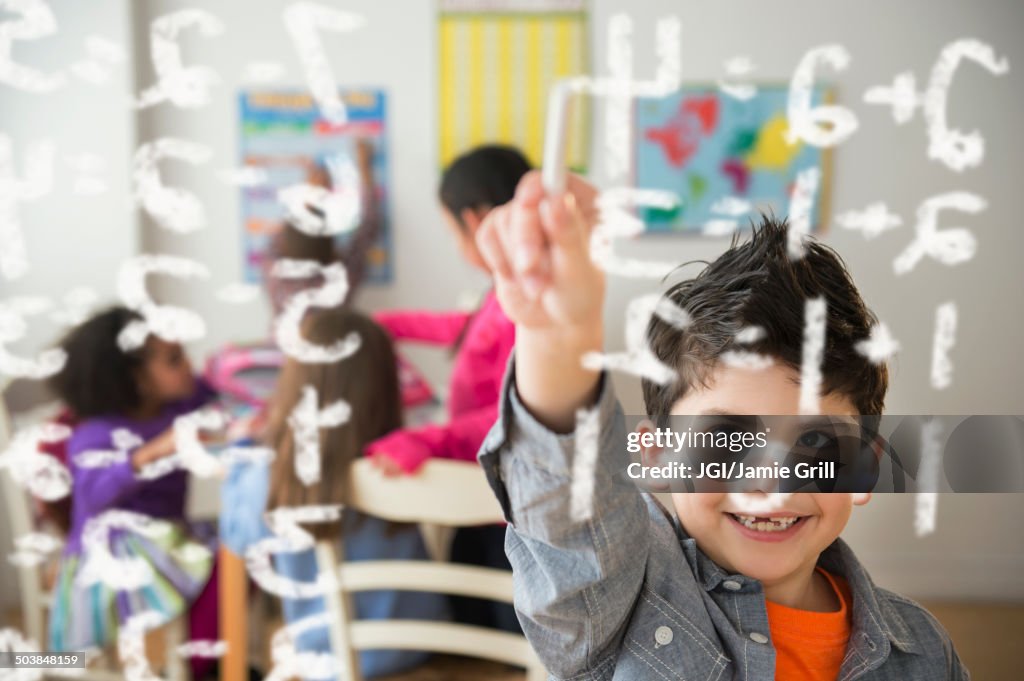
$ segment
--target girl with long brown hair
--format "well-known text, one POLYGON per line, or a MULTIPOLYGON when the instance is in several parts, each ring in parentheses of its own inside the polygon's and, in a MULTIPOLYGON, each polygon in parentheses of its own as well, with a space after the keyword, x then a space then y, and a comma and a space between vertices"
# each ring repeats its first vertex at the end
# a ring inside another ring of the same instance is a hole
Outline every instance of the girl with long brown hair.
MULTIPOLYGON (((361 344, 353 356, 332 364, 303 363, 289 357, 284 364, 270 402, 263 442, 274 450, 276 456, 270 465, 236 465, 226 486, 230 491, 223 500, 222 532, 233 549, 240 552, 270 534, 261 520, 264 510, 312 505, 345 505, 349 469, 367 443, 401 427, 402 413, 395 352, 389 336, 373 320, 351 309, 339 308, 311 311, 303 321, 303 337, 310 342, 328 346, 356 332, 361 344), (319 429, 320 480, 307 486, 298 476, 296 464, 296 437, 291 418, 309 386, 316 390, 318 410, 342 400, 350 406, 349 419, 337 427, 319 429)), ((334 538, 342 542, 345 560, 412 560, 429 558, 417 526, 393 523, 345 509, 339 522, 310 524, 303 527, 320 540, 334 538)), ((437 594, 390 591, 354 593, 356 619, 447 619, 447 598, 437 594)), ((359 653, 362 676, 369 678, 399 672, 424 662, 427 655, 413 651, 376 650, 359 653)), ((281 575, 300 582, 315 582, 318 570, 312 549, 297 553, 275 554, 274 569, 281 575)), ((322 597, 282 600, 286 620, 292 622, 323 612, 322 597)), ((330 652, 327 628, 305 632, 296 643, 300 651, 330 652)))
POLYGON ((327 346, 355 332, 360 338, 360 347, 352 357, 333 363, 305 363, 289 358, 282 368, 268 410, 264 440, 276 453, 271 472, 271 484, 267 508, 321 504, 345 504, 348 467, 362 452, 366 444, 402 427, 402 407, 394 348, 386 332, 369 318, 357 312, 340 308, 309 312, 303 324, 303 337, 310 343, 327 346), (305 486, 296 475, 294 431, 288 421, 307 387, 315 388, 320 408, 342 399, 350 406, 351 416, 347 423, 335 428, 321 429, 319 440, 321 448, 320 482, 305 486))

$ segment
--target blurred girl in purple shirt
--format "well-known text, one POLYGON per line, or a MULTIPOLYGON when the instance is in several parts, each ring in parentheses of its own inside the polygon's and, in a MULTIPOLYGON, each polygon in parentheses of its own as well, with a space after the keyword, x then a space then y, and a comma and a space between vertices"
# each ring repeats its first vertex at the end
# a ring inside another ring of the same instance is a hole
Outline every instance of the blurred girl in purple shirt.
MULTIPOLYGON (((154 477, 139 474, 144 468, 175 453, 173 425, 177 417, 199 409, 214 396, 213 390, 196 378, 181 344, 168 342, 150 334, 141 348, 124 352, 117 343, 121 330, 141 316, 127 308, 115 307, 99 313, 71 331, 59 345, 68 353, 65 368, 51 380, 54 390, 79 421, 67 444, 68 465, 72 476, 71 524, 57 579, 49 628, 50 650, 78 650, 109 645, 131 616, 153 610, 168 621, 190 610, 190 637, 215 639, 217 622, 213 554, 184 519, 187 472, 179 469, 154 477), (88 564, 106 551, 122 562, 133 558, 147 577, 128 584, 128 570, 112 566, 94 573, 88 564), (91 543, 82 539, 114 510, 138 514, 135 518, 155 531, 150 532, 123 522, 110 522, 110 530, 91 543)), ((192 670, 198 678, 210 662, 197 659, 192 670)))

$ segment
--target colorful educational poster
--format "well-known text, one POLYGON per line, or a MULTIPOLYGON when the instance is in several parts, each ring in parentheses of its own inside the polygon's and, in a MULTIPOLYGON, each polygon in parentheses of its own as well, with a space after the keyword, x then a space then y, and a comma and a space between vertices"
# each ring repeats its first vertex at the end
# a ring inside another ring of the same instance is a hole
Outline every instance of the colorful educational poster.
MULTIPOLYGON (((281 227, 285 209, 278 197, 279 190, 293 185, 307 183, 327 183, 339 160, 355 160, 357 140, 367 139, 373 147, 372 170, 381 225, 379 236, 367 253, 366 282, 371 283, 386 283, 392 279, 391 233, 388 209, 386 123, 386 98, 383 92, 375 90, 343 91, 341 95, 347 109, 347 122, 338 126, 323 119, 311 94, 300 90, 242 92, 239 97, 241 128, 241 163, 258 179, 243 183, 241 212, 244 226, 245 281, 255 282, 261 279, 261 267, 271 238, 281 227)), ((337 236, 340 244, 352 237, 352 231, 337 236)))
MULTIPOLYGON (((440 163, 445 166, 457 155, 479 144, 499 142, 520 147, 534 165, 539 165, 542 157, 548 93, 552 84, 562 78, 586 74, 587 68, 587 38, 584 0, 440 0, 439 33, 439 86, 440 163)), ((576 97, 567 159, 573 168, 581 170, 586 167, 589 139, 588 110, 586 97, 576 97)))
MULTIPOLYGON (((805 169, 820 168, 820 181, 812 199, 811 229, 820 230, 820 217, 830 178, 827 154, 820 149, 800 142, 787 142, 787 111, 788 89, 784 86, 760 86, 753 97, 744 101, 726 95, 714 86, 702 87, 687 86, 665 98, 637 100, 635 122, 635 185, 640 188, 669 190, 677 194, 681 202, 672 209, 641 208, 640 213, 648 232, 721 233, 743 228, 762 211, 785 217, 798 174, 805 169)), ((812 105, 818 105, 830 98, 823 87, 812 93, 812 105)))

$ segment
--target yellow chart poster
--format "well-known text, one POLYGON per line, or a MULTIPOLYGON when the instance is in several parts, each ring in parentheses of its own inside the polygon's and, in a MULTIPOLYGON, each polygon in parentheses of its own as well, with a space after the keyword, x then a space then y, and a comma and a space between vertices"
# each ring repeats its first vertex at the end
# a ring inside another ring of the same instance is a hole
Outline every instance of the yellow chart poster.
MULTIPOLYGON (((534 165, 539 165, 542 155, 548 90, 557 79, 585 74, 587 70, 587 38, 584 0, 441 0, 439 21, 440 161, 445 166, 457 155, 476 145, 493 142, 509 143, 521 147, 534 165)), ((568 158, 572 168, 583 170, 586 166, 589 137, 585 97, 578 97, 574 109, 568 158)))

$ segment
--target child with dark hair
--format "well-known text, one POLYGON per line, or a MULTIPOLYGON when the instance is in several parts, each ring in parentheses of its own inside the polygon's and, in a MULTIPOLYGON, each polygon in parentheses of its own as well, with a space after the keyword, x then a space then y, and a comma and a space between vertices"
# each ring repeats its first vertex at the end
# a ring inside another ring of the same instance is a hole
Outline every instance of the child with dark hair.
MULTIPOLYGON (((396 311, 377 313, 374 318, 397 340, 420 342, 455 348, 455 356, 448 397, 449 422, 443 425, 401 430, 369 446, 367 452, 388 473, 412 473, 427 459, 435 456, 472 461, 495 415, 498 391, 505 362, 514 342, 514 327, 505 316, 492 291, 487 294, 476 312, 450 312, 396 311)), ((475 244, 475 236, 489 210, 510 200, 520 179, 531 168, 523 155, 511 146, 481 146, 457 158, 443 174, 439 192, 445 218, 457 240, 463 259, 488 273, 475 244)))
MULTIPOLYGON (((447 400, 448 419, 443 423, 401 429, 369 444, 366 452, 386 474, 414 473, 428 458, 437 457, 472 461, 496 415, 502 375, 514 342, 514 327, 503 312, 492 290, 488 292, 475 312, 388 311, 374 316, 395 340, 427 343, 455 350, 447 400)), ((531 167, 520 151, 508 146, 487 145, 472 150, 454 160, 443 175, 438 192, 445 218, 465 261, 490 274, 475 245, 475 237, 488 211, 511 200, 520 179, 531 167)), ((450 558, 457 562, 509 569, 503 546, 504 528, 497 526, 459 529, 453 541, 450 558)), ((518 631, 518 625, 510 606, 481 600, 453 597, 453 612, 457 621, 518 631)))
MULTIPOLYGON (((54 390, 78 420, 66 448, 72 479, 71 523, 56 584, 49 626, 50 650, 67 651, 107 645, 115 639, 119 628, 133 615, 150 609, 169 620, 190 609, 190 633, 193 638, 216 638, 217 615, 211 551, 197 543, 184 516, 187 473, 179 469, 155 478, 139 474, 148 466, 175 454, 173 425, 176 418, 202 407, 215 393, 204 383, 197 380, 182 346, 151 335, 140 349, 124 352, 117 341, 125 326, 141 317, 127 308, 115 307, 99 313, 69 332, 60 344, 67 354, 66 366, 50 380, 54 390), (114 575, 83 575, 85 566, 99 553, 145 565, 151 577, 141 586, 120 588, 109 579, 114 575), (152 534, 113 525, 100 546, 86 545, 83 535, 103 513, 114 510, 132 512, 161 522, 164 531, 152 534)), ((198 659, 192 668, 200 673, 211 665, 198 659)))
MULTIPOLYGON (((506 543, 516 585, 516 608, 526 635, 554 679, 961 679, 969 677, 942 626, 918 604, 877 586, 840 536, 855 506, 867 503, 872 495, 864 490, 778 494, 779 485, 765 480, 732 491, 672 492, 673 515, 622 477, 630 464, 625 419, 607 375, 583 365, 584 354, 602 351, 604 275, 589 257, 590 224, 581 210, 589 200, 577 193, 548 197, 535 173, 522 181, 513 202, 491 217, 477 237, 481 252, 495 273, 497 295, 518 328, 515 355, 503 391, 501 414, 479 457, 509 521, 506 543), (588 513, 572 514, 573 471, 582 443, 597 448, 588 513), (577 432, 578 409, 594 416, 597 424, 577 432)), ((665 386, 643 381, 647 416, 662 424, 671 416, 694 415, 722 419, 759 415, 800 415, 806 301, 823 299, 826 307, 817 418, 806 421, 811 429, 824 418, 853 421, 881 413, 888 381, 887 370, 856 351, 875 323, 837 253, 806 236, 802 258, 790 257, 786 223, 765 217, 745 243, 737 242, 699 275, 670 289, 665 301, 684 313, 670 323, 655 317, 647 329, 652 352, 662 363, 678 370, 678 379, 665 386), (727 352, 755 353, 770 362, 744 363, 727 352)), ((770 438, 785 451, 804 441, 802 420, 770 438)), ((656 446, 641 446, 645 463, 661 454, 656 446)))
POLYGON ((517 148, 503 145, 485 145, 476 148, 456 158, 444 172, 438 192, 445 219, 456 239, 463 257, 476 267, 486 269, 479 257, 475 244, 474 237, 481 223, 491 209, 511 201, 519 181, 531 168, 529 162, 517 148))

